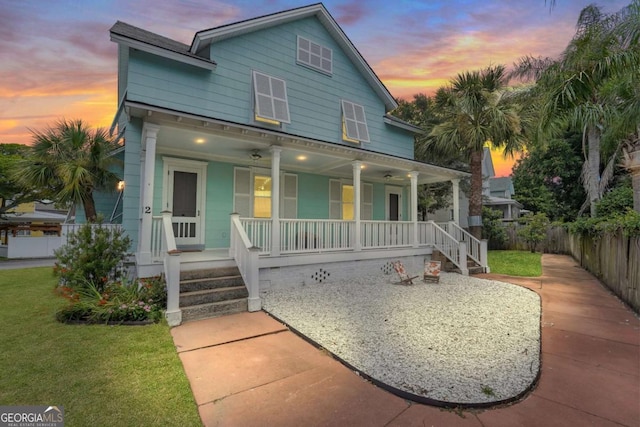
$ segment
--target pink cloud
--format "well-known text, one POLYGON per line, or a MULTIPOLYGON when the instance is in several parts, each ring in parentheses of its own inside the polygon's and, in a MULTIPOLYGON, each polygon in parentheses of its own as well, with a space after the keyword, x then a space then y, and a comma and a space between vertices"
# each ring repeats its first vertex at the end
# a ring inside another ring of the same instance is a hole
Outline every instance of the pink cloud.
POLYGON ((369 12, 370 8, 365 2, 357 1, 358 0, 344 4, 335 6, 336 13, 335 18, 341 25, 352 25, 357 23, 363 19, 369 12))

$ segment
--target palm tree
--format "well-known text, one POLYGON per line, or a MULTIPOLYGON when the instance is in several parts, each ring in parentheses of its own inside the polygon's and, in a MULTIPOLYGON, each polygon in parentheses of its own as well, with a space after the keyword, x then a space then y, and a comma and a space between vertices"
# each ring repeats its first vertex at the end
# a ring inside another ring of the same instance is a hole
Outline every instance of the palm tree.
POLYGON ((428 136, 427 147, 445 155, 461 154, 469 163, 471 178, 469 201, 469 223, 470 233, 481 239, 482 227, 482 160, 484 148, 489 141, 495 148, 505 148, 505 154, 511 154, 520 149, 523 143, 520 120, 516 105, 512 103, 506 88, 507 78, 504 66, 491 66, 481 71, 463 72, 451 81, 451 86, 438 89, 435 97, 441 123, 435 126, 428 136))
MULTIPOLYGON (((595 207, 611 179, 620 154, 621 141, 618 134, 630 125, 634 130, 638 121, 638 115, 626 114, 624 120, 620 115, 630 103, 621 89, 629 88, 626 94, 632 94, 634 86, 638 81, 637 71, 640 66, 638 46, 638 29, 640 1, 635 0, 629 6, 614 15, 604 15, 597 6, 592 5, 583 9, 578 20, 576 34, 558 60, 524 57, 516 66, 512 76, 536 79, 537 86, 536 93, 541 100, 539 135, 546 139, 569 127, 580 129, 583 133, 585 160, 582 177, 588 197, 582 208, 590 207, 591 216, 595 216, 595 207), (607 155, 606 161, 602 163, 601 152, 602 147, 607 155), (603 170, 600 163, 608 164, 603 170), (612 126, 619 122, 623 127, 612 126)), ((637 105, 637 89, 630 105, 637 105)))
POLYGON ((28 158, 22 161, 22 169, 21 180, 37 188, 47 189, 49 197, 57 202, 82 204, 88 221, 95 221, 97 214, 93 194, 97 190, 115 191, 119 177, 110 170, 120 162, 111 154, 120 146, 109 136, 108 130, 99 128, 92 132, 81 120, 68 121, 62 120, 42 132, 32 131, 33 141, 28 158))

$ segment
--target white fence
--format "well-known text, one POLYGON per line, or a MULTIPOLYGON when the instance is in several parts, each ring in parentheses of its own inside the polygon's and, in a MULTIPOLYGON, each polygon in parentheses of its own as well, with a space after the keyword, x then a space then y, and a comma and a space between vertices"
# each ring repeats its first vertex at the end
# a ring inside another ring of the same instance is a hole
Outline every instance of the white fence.
MULTIPOLYGON (((37 236, 21 235, 14 236, 10 234, 7 235, 7 245, 0 245, 0 255, 10 259, 33 258, 43 258, 54 257, 54 251, 67 244, 69 235, 78 231, 84 224, 62 224, 60 236, 54 235, 37 236)), ((101 227, 106 228, 121 228, 120 224, 102 224, 101 227)), ((98 228, 98 225, 93 226, 98 228)))

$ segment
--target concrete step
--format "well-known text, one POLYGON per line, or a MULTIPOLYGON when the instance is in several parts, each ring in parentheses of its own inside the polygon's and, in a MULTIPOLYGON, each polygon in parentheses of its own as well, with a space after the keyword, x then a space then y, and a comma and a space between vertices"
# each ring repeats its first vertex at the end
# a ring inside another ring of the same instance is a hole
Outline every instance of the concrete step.
POLYGON ((192 280, 195 279, 210 278, 228 276, 239 276, 240 273, 236 265, 232 267, 227 267, 209 268, 190 270, 185 270, 181 271, 180 276, 180 281, 192 280))
POLYGON ((186 307, 222 301, 234 300, 248 297, 248 292, 245 286, 242 284, 239 286, 225 287, 213 289, 200 290, 189 292, 181 292, 180 297, 180 307, 186 307))
POLYGON ((468 267, 469 275, 472 275, 481 274, 485 272, 483 267, 475 265, 476 266, 472 266, 468 267))
POLYGON ((239 299, 203 304, 182 308, 182 322, 185 322, 204 319, 242 312, 248 311, 248 305, 246 297, 239 299))
POLYGON ((244 282, 241 276, 239 275, 203 277, 184 279, 180 281, 180 293, 223 288, 238 286, 244 286, 244 282))

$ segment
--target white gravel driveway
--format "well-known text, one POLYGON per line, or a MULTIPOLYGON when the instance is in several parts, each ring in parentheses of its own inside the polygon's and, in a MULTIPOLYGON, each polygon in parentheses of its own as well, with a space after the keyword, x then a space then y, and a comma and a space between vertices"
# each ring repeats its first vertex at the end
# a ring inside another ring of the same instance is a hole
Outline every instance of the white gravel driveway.
POLYGON ((522 394, 536 379, 540 362, 540 298, 535 292, 515 285, 463 276, 451 273, 442 273, 439 284, 427 284, 416 278, 413 286, 390 284, 396 277, 391 275, 342 282, 308 285, 293 289, 270 290, 262 295, 264 309, 371 378, 417 396, 453 404, 482 404, 507 400, 522 394))

